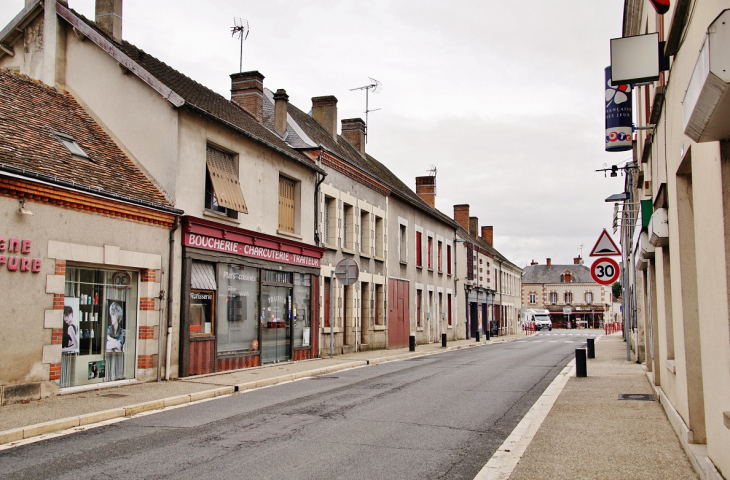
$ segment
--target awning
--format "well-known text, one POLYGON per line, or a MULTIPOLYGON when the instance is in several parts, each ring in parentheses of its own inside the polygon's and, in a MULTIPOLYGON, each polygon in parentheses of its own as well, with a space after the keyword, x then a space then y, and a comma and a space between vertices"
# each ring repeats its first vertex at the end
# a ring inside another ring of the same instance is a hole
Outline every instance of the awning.
POLYGON ((234 168, 234 164, 231 157, 221 151, 208 147, 206 156, 206 160, 210 178, 218 205, 243 213, 248 213, 246 205, 238 178, 234 168))
POLYGON ((211 264, 193 261, 191 271, 191 289, 200 290, 212 290, 216 291, 217 287, 213 265, 211 264))

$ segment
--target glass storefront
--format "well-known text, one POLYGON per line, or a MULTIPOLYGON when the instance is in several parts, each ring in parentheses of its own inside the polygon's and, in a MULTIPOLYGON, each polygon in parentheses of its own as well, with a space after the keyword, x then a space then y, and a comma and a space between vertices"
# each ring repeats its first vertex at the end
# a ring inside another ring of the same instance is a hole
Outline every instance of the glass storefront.
POLYGON ((219 302, 217 306, 217 353, 240 351, 258 350, 258 322, 257 318, 259 291, 259 270, 255 268, 233 265, 219 264, 218 279, 219 302))
POLYGON ((116 271, 82 267, 67 266, 66 271, 62 341, 61 388, 135 378, 135 355, 137 324, 137 272, 121 270, 116 271))

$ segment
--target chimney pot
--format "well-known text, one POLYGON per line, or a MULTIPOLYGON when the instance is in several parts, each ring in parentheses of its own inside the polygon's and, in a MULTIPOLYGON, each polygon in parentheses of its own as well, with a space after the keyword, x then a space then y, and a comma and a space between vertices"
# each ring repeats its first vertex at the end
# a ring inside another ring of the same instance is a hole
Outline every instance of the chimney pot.
POLYGON ((435 208, 436 188, 436 176, 422 176, 420 177, 416 177, 416 192, 419 197, 427 203, 433 208, 435 208))
POLYGON ((454 220, 461 225, 464 229, 469 230, 469 212, 470 206, 467 204, 460 204, 458 205, 454 205, 454 220))
POLYGON ((358 150, 361 155, 365 156, 365 122, 359 118, 352 119, 342 119, 342 135, 352 146, 358 150))
POLYGON ((538 265, 538 261, 537 263, 534 259, 531 262, 530 266, 531 264, 531 266, 538 265))
POLYGON ((284 89, 278 89, 273 97, 275 102, 275 108, 274 121, 275 129, 280 136, 282 136, 286 133, 287 127, 287 106, 289 97, 284 89))
POLYGON ((493 226, 482 226, 481 229, 481 235, 482 239, 486 241, 489 245, 493 245, 493 226))
POLYGON ((548 270, 549 269, 551 268, 551 258, 547 258, 546 262, 548 270))
POLYGON ((231 92, 231 101, 235 103, 253 116, 256 121, 261 124, 263 121, 263 81, 265 77, 259 71, 251 71, 247 72, 243 72, 230 75, 232 83, 231 92))
POLYGON ((122 38, 122 0, 96 0, 95 5, 95 22, 97 26, 116 42, 121 44, 122 38))
POLYGON ((312 97, 312 118, 316 121, 336 140, 337 138, 337 105, 338 99, 334 96, 324 96, 320 97, 312 97))
POLYGON ((478 224, 478 217, 472 216, 474 217, 469 217, 469 232, 473 235, 478 236, 478 229, 479 231, 478 224))

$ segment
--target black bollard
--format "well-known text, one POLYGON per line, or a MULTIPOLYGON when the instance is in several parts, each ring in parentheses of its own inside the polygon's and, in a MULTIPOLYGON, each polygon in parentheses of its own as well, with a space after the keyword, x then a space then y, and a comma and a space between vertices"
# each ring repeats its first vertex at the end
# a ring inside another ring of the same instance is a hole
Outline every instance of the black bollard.
POLYGON ((442 347, 447 347, 447 334, 443 333, 445 334, 442 334, 442 347))
POLYGON ((585 349, 579 348, 581 349, 575 349, 576 365, 576 377, 587 377, 586 353, 585 349))
POLYGON ((475 333, 475 340, 476 342, 480 342, 480 333, 481 332, 477 331, 475 333))
POLYGON ((587 358, 592 359, 596 358, 595 357, 595 342, 593 338, 588 338, 587 341, 587 358))
POLYGON ((412 334, 409 338, 409 351, 414 352, 416 347, 416 337, 413 335, 412 334))
POLYGON ((491 329, 488 325, 487 328, 485 330, 485 338, 488 342, 490 339, 490 331, 491 329))

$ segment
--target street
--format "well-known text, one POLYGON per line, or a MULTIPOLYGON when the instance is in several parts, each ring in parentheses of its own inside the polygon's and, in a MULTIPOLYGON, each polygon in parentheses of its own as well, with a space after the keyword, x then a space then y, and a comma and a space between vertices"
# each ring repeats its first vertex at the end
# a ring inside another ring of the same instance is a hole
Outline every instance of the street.
POLYGON ((115 424, 7 450, 0 453, 0 477, 7 478, 278 478, 458 478, 472 479, 487 461, 588 336, 596 336, 596 331, 552 330, 511 342, 413 358, 265 388, 154 414, 137 417, 115 424))

